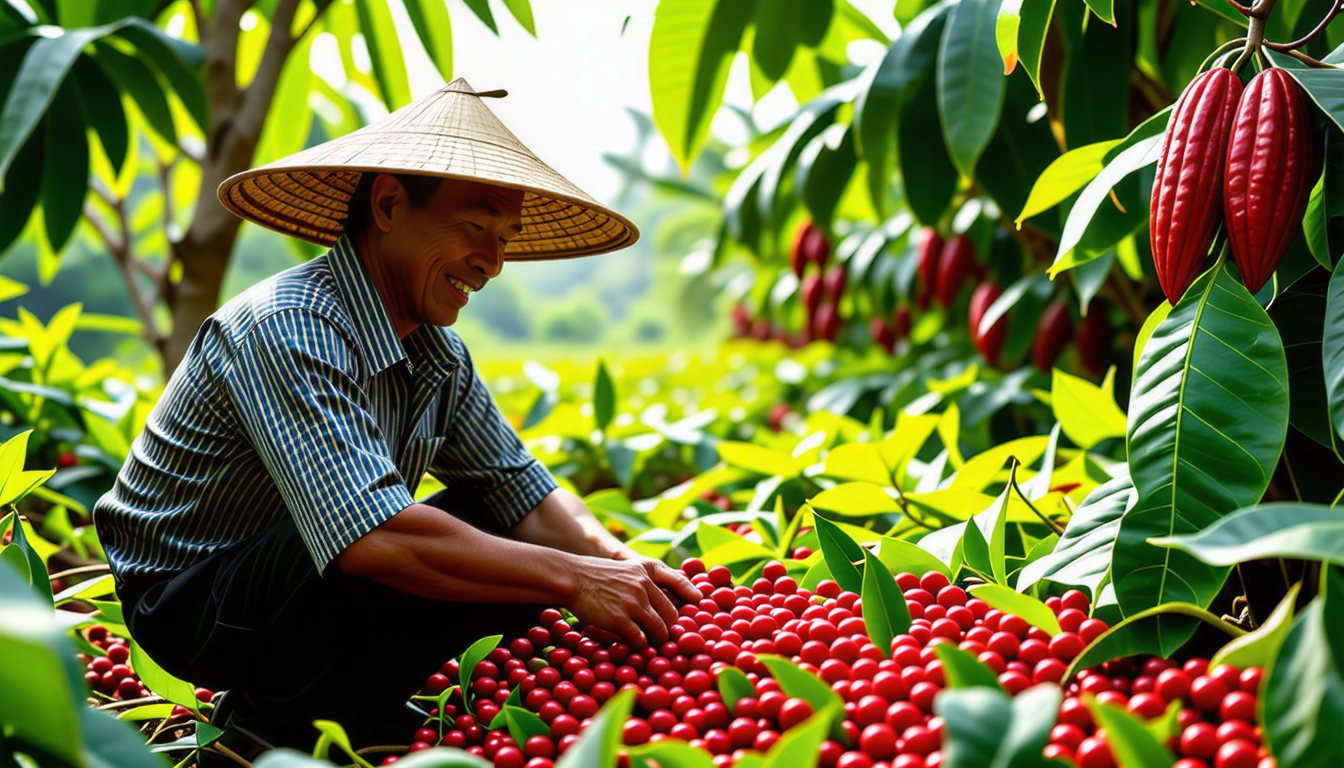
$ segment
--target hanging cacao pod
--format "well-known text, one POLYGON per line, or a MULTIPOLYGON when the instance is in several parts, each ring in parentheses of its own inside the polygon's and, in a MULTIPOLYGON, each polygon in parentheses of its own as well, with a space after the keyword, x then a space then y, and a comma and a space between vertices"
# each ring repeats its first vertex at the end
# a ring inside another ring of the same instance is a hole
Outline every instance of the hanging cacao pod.
POLYGON ((1042 315, 1033 346, 1033 361, 1038 370, 1049 373, 1064 348, 1073 337, 1074 333, 1073 322, 1067 306, 1061 302, 1054 302, 1048 306, 1042 315))
POLYGON ((1306 100, 1296 81, 1283 68, 1263 70, 1250 81, 1239 102, 1227 151, 1223 199, 1231 255, 1249 291, 1254 294, 1269 280, 1299 228, 1314 181, 1311 175, 1313 161, 1311 123, 1306 100))
POLYGON ((1222 209, 1219 199, 1224 177, 1224 163, 1234 115, 1243 87, 1237 76, 1228 69, 1215 68, 1196 77, 1185 90, 1174 108, 1162 142, 1151 199, 1150 216, 1150 241, 1159 282, 1169 301, 1174 305, 1198 276, 1221 219, 1222 209))
POLYGON ((909 337, 912 325, 909 305, 902 304, 896 309, 893 320, 893 326, 899 338, 904 338, 909 337))
POLYGON ((823 301, 818 308, 814 318, 813 329, 813 338, 830 342, 834 342, 838 334, 840 321, 839 315, 836 307, 831 301, 823 301))
POLYGON ((731 316, 733 324, 735 338, 744 338, 750 334, 752 321, 750 313, 744 304, 739 303, 734 305, 731 311, 731 316))
POLYGON ((927 227, 922 230, 917 250, 918 273, 920 280, 920 285, 917 290, 916 301, 921 309, 927 309, 930 298, 936 291, 936 285, 939 257, 945 245, 944 241, 935 228, 927 227))
POLYGON ((888 355, 893 354, 895 345, 896 337, 894 329, 880 316, 873 316, 869 321, 869 332, 874 342, 885 350, 888 355))
POLYGON ((790 255, 790 264, 793 271, 798 277, 802 277, 808 261, 815 263, 819 266, 824 266, 829 256, 830 250, 829 240, 824 232, 808 220, 797 232, 790 255))
POLYGON ((844 264, 836 264, 826 271, 823 278, 823 285, 826 295, 834 302, 838 303, 844 293, 847 283, 847 272, 844 264))
POLYGON ((973 240, 965 235, 957 235, 945 245, 940 254, 936 284, 936 295, 941 306, 946 309, 952 304, 965 281, 979 272, 973 240))
POLYGON ((976 348, 990 365, 995 365, 1006 339, 1007 331, 1007 313, 1000 317, 982 334, 980 330, 981 321, 990 307, 1002 295, 1003 289, 991 282, 985 282, 978 286, 972 295, 969 307, 969 329, 972 340, 976 348))
POLYGON ((1087 316, 1079 326, 1077 334, 1077 343, 1080 360, 1088 371, 1098 377, 1104 376, 1107 368, 1112 338, 1112 326, 1109 314, 1104 305, 1094 301, 1090 304, 1087 316))
POLYGON ((800 288, 800 297, 809 317, 815 314, 818 306, 823 298, 823 290, 821 276, 814 273, 803 278, 800 288))
POLYGON ((773 332, 773 328, 769 318, 761 317, 754 320, 751 330, 751 334, 752 338, 758 341, 766 341, 770 339, 773 332))

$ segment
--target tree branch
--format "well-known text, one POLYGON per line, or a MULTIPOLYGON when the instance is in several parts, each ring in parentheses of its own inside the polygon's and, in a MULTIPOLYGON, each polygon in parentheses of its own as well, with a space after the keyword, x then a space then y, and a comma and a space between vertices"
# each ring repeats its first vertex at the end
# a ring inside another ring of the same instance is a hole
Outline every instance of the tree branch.
POLYGON ((109 251, 115 253, 125 248, 125 244, 122 238, 113 231, 108 223, 104 221, 92 203, 86 203, 83 210, 83 214, 105 244, 109 251))
POLYGON ((1288 43, 1276 43, 1265 40, 1262 45, 1276 51, 1287 52, 1304 46, 1324 30, 1328 25, 1344 8, 1344 4, 1337 2, 1318 25, 1310 32, 1301 39, 1288 43))
POLYGON ((127 235, 122 248, 112 250, 112 255, 120 268, 135 308, 144 326, 144 337, 154 345, 157 350, 161 350, 165 339, 153 319, 153 299, 148 296, 140 285, 134 272, 135 265, 140 259, 132 251, 130 235, 131 228, 124 202, 119 200, 115 207, 122 230, 127 235))

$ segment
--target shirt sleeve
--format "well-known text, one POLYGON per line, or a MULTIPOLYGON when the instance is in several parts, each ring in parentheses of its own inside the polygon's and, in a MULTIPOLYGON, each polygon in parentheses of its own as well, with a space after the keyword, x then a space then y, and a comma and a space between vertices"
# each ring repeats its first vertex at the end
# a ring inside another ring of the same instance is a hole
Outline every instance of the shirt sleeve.
POLYGON ((247 434, 295 520, 298 529, 320 573, 328 579, 339 575, 332 560, 346 547, 412 503, 414 499, 389 454, 384 435, 373 414, 368 396, 359 384, 356 348, 333 324, 313 312, 290 310, 274 314, 260 322, 243 342, 224 381, 247 434))
POLYGON ((519 436, 500 411, 497 404, 472 364, 464 345, 456 345, 460 366, 454 385, 464 389, 457 399, 457 406, 449 416, 445 440, 432 461, 430 473, 448 488, 455 501, 454 513, 470 520, 477 508, 489 513, 497 526, 507 530, 521 520, 558 486, 548 469, 525 449, 519 436))

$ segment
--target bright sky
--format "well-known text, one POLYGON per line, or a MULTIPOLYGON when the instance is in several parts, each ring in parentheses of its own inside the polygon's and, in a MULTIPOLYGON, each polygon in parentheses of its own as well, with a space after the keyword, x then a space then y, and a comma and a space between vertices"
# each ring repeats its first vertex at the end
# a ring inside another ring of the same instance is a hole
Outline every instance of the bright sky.
MULTIPOLYGON (((454 35, 454 75, 464 77, 476 90, 508 89, 508 98, 489 100, 488 107, 539 157, 598 200, 610 200, 618 192, 622 177, 601 160, 602 152, 622 153, 634 148, 637 136, 626 106, 651 114, 652 108, 647 75, 648 45, 658 0, 531 0, 538 37, 528 35, 498 0, 491 3, 500 35, 495 37, 460 0, 450 0, 454 35)), ((444 85, 419 44, 401 3, 390 3, 402 33, 414 99, 421 97, 444 85)), ((761 124, 770 125, 785 117, 796 105, 785 88, 760 104, 755 115, 761 124)), ((751 99, 743 60, 740 56, 729 83, 726 101, 749 108, 751 99)), ((896 29, 891 10, 896 0, 853 0, 893 35, 896 29)), ((715 130, 731 131, 734 119, 716 123, 715 130)))

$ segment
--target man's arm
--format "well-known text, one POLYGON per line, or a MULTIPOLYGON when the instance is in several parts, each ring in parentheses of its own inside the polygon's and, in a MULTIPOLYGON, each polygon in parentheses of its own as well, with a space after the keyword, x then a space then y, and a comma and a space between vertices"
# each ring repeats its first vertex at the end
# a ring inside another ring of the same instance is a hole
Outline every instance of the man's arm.
MULTIPOLYGON (((563 489, 556 489, 544 498, 536 507, 511 529, 512 536, 520 540, 577 554, 629 560, 634 553, 620 541, 611 535, 577 496, 563 489)), ((698 600, 700 595, 697 591, 695 598, 685 594, 685 599, 698 600)))
MULTIPOLYGON (((644 647, 647 637, 658 644, 668 640, 668 628, 677 618, 676 610, 658 587, 676 588, 685 579, 665 565, 645 558, 628 560, 586 556, 487 534, 434 507, 414 503, 352 544, 336 557, 335 563, 345 574, 365 577, 398 590, 426 598, 455 602, 547 603, 564 605, 582 621, 619 634, 634 647, 644 647)), ((700 593, 684 582, 698 600, 700 593)))

